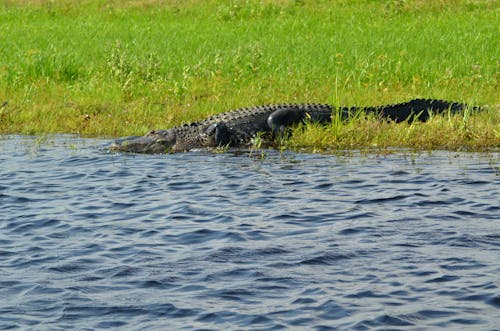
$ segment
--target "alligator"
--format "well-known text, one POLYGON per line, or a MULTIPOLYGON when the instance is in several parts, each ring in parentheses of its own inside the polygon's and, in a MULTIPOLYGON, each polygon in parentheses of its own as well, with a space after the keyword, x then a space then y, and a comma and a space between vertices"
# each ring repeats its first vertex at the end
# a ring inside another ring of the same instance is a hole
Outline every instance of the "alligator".
POLYGON ((347 120, 362 111, 366 113, 373 113, 382 119, 398 122, 409 121, 426 121, 433 114, 442 113, 448 111, 453 114, 468 109, 477 110, 477 106, 470 108, 467 104, 433 99, 415 99, 407 102, 389 105, 370 107, 335 107, 325 104, 275 104, 239 109, 218 114, 203 120, 164 130, 154 130, 143 136, 134 136, 117 140, 109 147, 112 151, 155 154, 187 151, 198 148, 235 147, 239 147, 251 144, 253 139, 260 133, 265 137, 270 139, 285 134, 291 126, 308 121, 312 122, 325 123, 331 122, 333 116, 340 116, 340 120, 347 120))

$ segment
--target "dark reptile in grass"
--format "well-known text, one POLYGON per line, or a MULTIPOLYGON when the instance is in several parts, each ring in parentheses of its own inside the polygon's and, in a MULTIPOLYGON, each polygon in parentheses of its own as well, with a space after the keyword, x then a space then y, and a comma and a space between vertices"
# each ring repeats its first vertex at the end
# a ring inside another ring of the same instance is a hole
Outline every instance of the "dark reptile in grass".
POLYGON ((267 105, 240 109, 218 114, 203 120, 164 130, 151 131, 144 136, 137 136, 121 139, 112 144, 111 150, 124 152, 141 153, 168 153, 186 151, 197 148, 236 147, 248 145, 258 133, 262 133, 266 137, 271 139, 283 133, 290 127, 302 122, 309 121, 323 123, 331 122, 332 115, 341 116, 342 120, 347 120, 354 115, 362 111, 375 114, 382 119, 398 122, 419 120, 426 121, 431 115, 448 111, 452 113, 458 113, 469 107, 465 104, 432 99, 416 99, 403 103, 372 107, 342 107, 336 108, 326 104, 281 104, 267 105))

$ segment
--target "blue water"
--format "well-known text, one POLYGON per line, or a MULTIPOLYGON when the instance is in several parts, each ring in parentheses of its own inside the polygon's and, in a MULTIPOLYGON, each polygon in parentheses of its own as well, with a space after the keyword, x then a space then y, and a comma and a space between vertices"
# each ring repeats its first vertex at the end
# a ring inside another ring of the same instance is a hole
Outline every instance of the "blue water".
POLYGON ((203 151, 158 156, 111 154, 101 148, 107 141, 57 136, 46 139, 12 136, 0 138, 0 329, 59 330, 125 329, 136 330, 430 330, 500 330, 500 153, 413 152, 401 151, 386 155, 354 152, 334 155, 265 151, 266 155, 230 152, 218 154, 203 151))

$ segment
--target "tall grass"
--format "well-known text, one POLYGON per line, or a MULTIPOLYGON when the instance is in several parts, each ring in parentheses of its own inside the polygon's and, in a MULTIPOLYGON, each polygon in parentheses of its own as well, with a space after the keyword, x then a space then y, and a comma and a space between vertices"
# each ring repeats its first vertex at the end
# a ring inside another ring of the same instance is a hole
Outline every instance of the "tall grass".
POLYGON ((87 135, 118 135, 141 134, 150 129, 164 128, 238 107, 275 102, 316 102, 349 105, 372 105, 397 102, 416 97, 434 97, 491 106, 493 119, 498 120, 498 60, 500 56, 498 18, 500 10, 494 1, 460 0, 325 1, 287 0, 180 1, 174 0, 112 1, 90 0, 34 0, 12 1, 0 0, 0 102, 8 102, 0 110, 0 133, 76 132, 87 135))
POLYGON ((333 121, 331 125, 324 126, 313 124, 314 130, 299 127, 295 129, 290 139, 284 142, 282 148, 303 149, 311 151, 322 151, 341 150, 354 148, 361 149, 411 148, 418 149, 445 149, 469 151, 487 150, 491 148, 500 147, 500 116, 492 111, 488 111, 468 116, 470 110, 466 110, 463 115, 456 115, 434 116, 425 123, 417 122, 397 124, 378 120, 373 114, 366 116, 363 112, 346 122, 337 123, 333 121))

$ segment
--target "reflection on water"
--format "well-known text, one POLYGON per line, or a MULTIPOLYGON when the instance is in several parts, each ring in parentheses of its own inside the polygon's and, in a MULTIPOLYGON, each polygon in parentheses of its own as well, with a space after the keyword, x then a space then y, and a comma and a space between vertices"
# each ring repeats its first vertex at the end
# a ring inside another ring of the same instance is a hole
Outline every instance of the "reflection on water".
POLYGON ((500 324, 500 206, 499 153, 482 154, 442 152, 424 153, 403 152, 386 155, 323 155, 268 151, 265 158, 250 157, 246 154, 198 152, 156 156, 111 154, 100 148, 104 141, 63 136, 41 139, 9 136, 0 140, 0 328, 54 329, 115 328, 156 330, 173 329, 318 329, 453 329, 495 330, 500 324))

